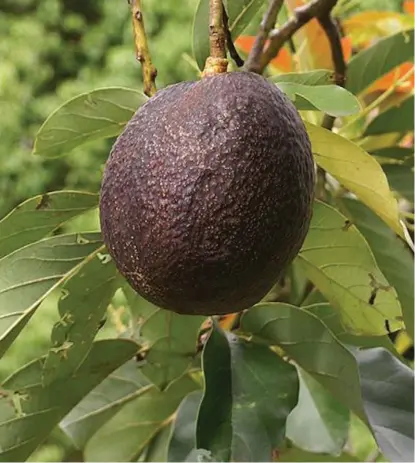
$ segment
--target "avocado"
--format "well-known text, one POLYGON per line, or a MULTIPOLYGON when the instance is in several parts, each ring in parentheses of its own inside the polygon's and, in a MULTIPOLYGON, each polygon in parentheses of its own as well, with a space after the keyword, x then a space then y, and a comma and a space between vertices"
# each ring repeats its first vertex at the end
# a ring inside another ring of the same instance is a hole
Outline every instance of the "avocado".
POLYGON ((307 233, 311 216, 315 176, 310 142, 300 116, 292 104, 280 90, 261 76, 247 72, 233 72, 204 77, 201 81, 180 83, 161 90, 137 111, 115 143, 105 168, 100 197, 100 219, 104 241, 119 270, 138 293, 159 307, 183 314, 207 315, 232 313, 246 309, 256 303, 268 292, 284 269, 298 253, 307 233))

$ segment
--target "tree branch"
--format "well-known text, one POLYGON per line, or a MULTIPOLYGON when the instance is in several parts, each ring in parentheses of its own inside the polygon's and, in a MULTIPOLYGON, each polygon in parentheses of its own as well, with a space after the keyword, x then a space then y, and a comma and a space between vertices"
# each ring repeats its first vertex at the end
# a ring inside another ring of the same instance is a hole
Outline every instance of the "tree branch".
POLYGON ((224 11, 222 0, 209 0, 210 14, 209 31, 210 51, 210 55, 206 61, 205 67, 203 73, 203 77, 226 72, 228 63, 226 56, 226 36, 225 32, 223 11, 224 11))
POLYGON ((270 0, 268 8, 263 18, 253 46, 247 59, 246 65, 246 69, 251 72, 262 73, 261 66, 261 60, 265 44, 272 29, 274 28, 278 14, 282 8, 283 0, 270 0))
POLYGON ((227 48, 231 57, 235 62, 238 67, 242 67, 244 65, 244 61, 243 60, 238 53, 234 45, 229 27, 229 20, 225 7, 223 7, 224 31, 225 29, 226 42, 227 48))
POLYGON ((128 0, 131 7, 133 26, 134 36, 134 40, 136 51, 136 59, 141 63, 142 67, 143 81, 144 93, 151 98, 157 91, 155 81, 158 72, 152 63, 145 31, 143 16, 141 6, 141 0, 128 0))
MULTIPOLYGON (((331 53, 335 74, 335 83, 343 88, 346 80, 346 71, 347 69, 342 47, 339 28, 331 16, 329 12, 323 16, 319 16, 318 20, 325 33, 330 44, 331 53)), ((325 114, 322 125, 326 129, 330 130, 333 128, 335 117, 325 114)))
POLYGON ((276 57, 283 46, 297 31, 311 20, 310 19, 323 17, 328 14, 336 4, 338 0, 314 0, 307 4, 294 10, 294 16, 284 24, 281 28, 270 33, 269 37, 270 41, 268 46, 265 50, 261 57, 259 65, 255 70, 255 72, 262 73, 271 60, 276 57))

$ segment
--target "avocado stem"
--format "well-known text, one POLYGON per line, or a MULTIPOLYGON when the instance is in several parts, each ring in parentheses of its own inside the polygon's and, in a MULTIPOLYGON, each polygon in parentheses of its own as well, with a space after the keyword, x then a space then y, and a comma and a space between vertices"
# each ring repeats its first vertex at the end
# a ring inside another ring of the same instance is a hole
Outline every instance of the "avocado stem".
POLYGON ((227 71, 228 62, 226 56, 226 37, 224 23, 224 16, 223 14, 224 10, 222 0, 209 0, 210 13, 209 30, 210 51, 210 55, 206 61, 205 67, 203 73, 203 77, 223 73, 227 71))
POLYGON ((141 5, 141 0, 129 0, 131 7, 135 46, 136 50, 136 59, 141 63, 142 67, 143 81, 144 93, 151 98, 157 91, 155 81, 157 75, 157 71, 152 62, 149 50, 146 33, 145 31, 143 15, 141 5))

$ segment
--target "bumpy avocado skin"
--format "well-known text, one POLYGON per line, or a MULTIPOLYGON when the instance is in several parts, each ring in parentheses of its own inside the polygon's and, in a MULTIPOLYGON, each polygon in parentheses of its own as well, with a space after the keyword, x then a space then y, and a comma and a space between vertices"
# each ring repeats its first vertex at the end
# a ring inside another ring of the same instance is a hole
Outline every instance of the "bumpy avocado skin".
POLYGON ((271 288, 282 271, 298 253, 307 232, 311 216, 314 187, 314 167, 309 139, 297 111, 281 91, 262 77, 252 73, 236 72, 207 77, 198 82, 187 82, 171 86, 161 91, 138 110, 114 145, 105 169, 100 198, 100 217, 104 240, 119 270, 138 293, 159 307, 185 314, 222 314, 240 311, 259 301, 271 288))

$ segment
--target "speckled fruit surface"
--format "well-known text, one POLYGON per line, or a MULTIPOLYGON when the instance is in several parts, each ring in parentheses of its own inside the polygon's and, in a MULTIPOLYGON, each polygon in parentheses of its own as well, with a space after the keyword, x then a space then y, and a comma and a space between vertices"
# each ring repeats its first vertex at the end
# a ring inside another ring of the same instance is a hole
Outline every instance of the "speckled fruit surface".
POLYGON ((137 111, 115 143, 106 166, 101 190, 100 217, 104 240, 119 270, 134 289, 146 299, 163 308, 184 314, 222 314, 244 310, 257 302, 269 291, 284 269, 298 253, 307 232, 311 216, 314 187, 314 167, 309 139, 301 119, 293 105, 277 87, 258 75, 245 72, 234 72, 205 78, 197 82, 186 82, 171 86, 159 92, 137 111))

